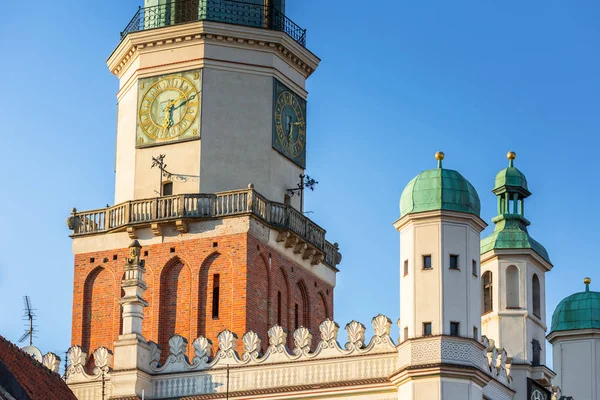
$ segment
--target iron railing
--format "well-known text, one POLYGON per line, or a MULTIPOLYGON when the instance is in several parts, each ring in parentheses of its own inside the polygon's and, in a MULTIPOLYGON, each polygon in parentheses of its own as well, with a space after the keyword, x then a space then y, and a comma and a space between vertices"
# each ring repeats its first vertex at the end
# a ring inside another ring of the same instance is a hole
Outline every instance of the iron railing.
POLYGON ((178 0, 144 8, 140 7, 128 25, 121 33, 121 38, 125 37, 128 33, 167 26, 203 20, 255 27, 281 31, 287 34, 302 46, 306 46, 306 30, 300 27, 273 6, 230 0, 178 0))
POLYGON ((208 194, 185 194, 129 201, 105 208, 81 212, 74 209, 71 216, 67 221, 69 227, 73 232, 73 237, 121 230, 129 226, 143 226, 153 223, 180 220, 208 219, 246 214, 252 214, 278 230, 289 230, 324 253, 324 263, 334 267, 342 260, 338 247, 325 239, 325 230, 291 206, 268 200, 252 188, 246 189, 208 194))

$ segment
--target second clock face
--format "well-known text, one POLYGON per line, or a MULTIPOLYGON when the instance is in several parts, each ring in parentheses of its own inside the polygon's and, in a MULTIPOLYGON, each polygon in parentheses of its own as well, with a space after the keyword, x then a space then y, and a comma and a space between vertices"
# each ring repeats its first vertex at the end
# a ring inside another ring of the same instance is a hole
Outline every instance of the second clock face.
POLYGON ((301 98, 280 82, 275 79, 274 85, 273 126, 273 147, 299 166, 305 168, 306 160, 306 101, 301 98))
POLYGON ((200 103, 201 71, 188 71, 180 73, 172 74, 140 80, 139 85, 138 103, 137 146, 140 147, 170 143, 174 141, 200 139, 200 103))

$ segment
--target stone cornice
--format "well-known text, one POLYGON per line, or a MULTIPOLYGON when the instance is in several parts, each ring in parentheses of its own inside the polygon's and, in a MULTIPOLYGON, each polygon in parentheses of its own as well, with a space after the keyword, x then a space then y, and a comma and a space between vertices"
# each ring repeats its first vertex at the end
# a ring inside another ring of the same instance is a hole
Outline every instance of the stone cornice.
POLYGON ((600 340, 600 329, 582 329, 580 330, 557 331, 553 331, 546 336, 546 339, 552 344, 559 340, 564 340, 568 341, 570 340, 575 341, 579 340, 592 339, 600 340))
POLYGON ((481 232, 487 227, 487 223, 478 216, 473 214, 442 210, 433 210, 435 211, 430 211, 415 213, 410 213, 399 219, 394 224, 395 230, 401 230, 410 222, 417 221, 421 223, 430 221, 455 222, 464 223, 466 220, 474 228, 481 232))
POLYGON ((481 255, 481 263, 482 265, 491 260, 495 258, 501 259, 517 256, 526 256, 528 260, 532 261, 544 271, 542 272, 548 272, 553 268, 553 264, 552 264, 547 261, 536 252, 532 249, 493 249, 486 252, 481 255))
POLYGON ((283 32, 258 28, 249 27, 205 21, 191 23, 141 31, 128 34, 119 44, 108 59, 107 64, 111 72, 120 78, 125 69, 143 49, 177 45, 185 42, 200 41, 220 43, 226 45, 246 48, 250 47, 264 51, 275 52, 300 73, 307 77, 311 75, 318 66, 320 59, 283 32))

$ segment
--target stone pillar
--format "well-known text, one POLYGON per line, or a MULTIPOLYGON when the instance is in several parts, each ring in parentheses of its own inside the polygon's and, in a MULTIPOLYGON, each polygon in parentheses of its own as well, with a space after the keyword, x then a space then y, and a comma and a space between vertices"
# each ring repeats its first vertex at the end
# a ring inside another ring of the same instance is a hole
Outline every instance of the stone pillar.
POLYGON ((122 319, 123 317, 123 328, 122 335, 124 336, 133 334, 142 336, 143 308, 149 305, 142 297, 146 287, 143 278, 145 272, 144 261, 140 260, 141 246, 136 239, 129 247, 130 253, 130 257, 128 258, 124 269, 125 275, 122 281, 122 287, 125 293, 124 297, 119 300, 119 302, 123 308, 122 319))
POLYGON ((143 389, 147 393, 151 393, 150 376, 150 363, 152 359, 152 347, 142 335, 143 309, 149 305, 142 297, 146 287, 143 278, 145 272, 144 261, 140 260, 141 246, 136 239, 129 247, 130 253, 124 268, 125 274, 122 284, 122 288, 125 294, 119 301, 123 309, 122 317, 123 321, 123 331, 115 343, 114 352, 114 370, 111 377, 112 391, 112 396, 141 396, 143 389))

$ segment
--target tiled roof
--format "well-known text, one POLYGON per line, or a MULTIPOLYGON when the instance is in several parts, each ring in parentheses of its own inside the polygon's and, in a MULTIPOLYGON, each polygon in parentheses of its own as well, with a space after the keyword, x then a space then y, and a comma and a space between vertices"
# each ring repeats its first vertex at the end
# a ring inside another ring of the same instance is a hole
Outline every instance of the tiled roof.
POLYGON ((0 335, 0 385, 14 397, 22 399, 69 400, 76 400, 75 396, 58 374, 51 371, 5 338, 0 335))

